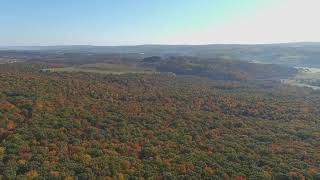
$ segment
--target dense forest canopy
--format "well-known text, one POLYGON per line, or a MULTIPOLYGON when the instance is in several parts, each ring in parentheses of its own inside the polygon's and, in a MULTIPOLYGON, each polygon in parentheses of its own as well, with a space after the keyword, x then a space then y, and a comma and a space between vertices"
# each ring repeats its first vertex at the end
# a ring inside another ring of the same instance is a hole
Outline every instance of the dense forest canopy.
MULTIPOLYGON (((194 76, 188 73, 175 73, 165 72, 146 74, 128 73, 116 75, 96 73, 42 71, 46 69, 61 67, 60 63, 54 64, 41 61, 26 61, 0 64, 0 172, 2 179, 210 179, 320 179, 320 173, 320 133, 319 128, 320 104, 320 91, 283 85, 279 81, 270 79, 259 80, 215 79, 208 76, 194 76)), ((154 66, 159 69, 174 62, 159 58, 138 59, 141 66, 154 66), (162 61, 157 65, 153 64, 162 61)), ((192 64, 196 67, 200 66, 197 61, 188 59, 179 65, 192 64)), ((248 64, 241 67, 237 66, 241 71, 246 68, 248 64)), ((234 68, 231 64, 227 68, 234 68)))

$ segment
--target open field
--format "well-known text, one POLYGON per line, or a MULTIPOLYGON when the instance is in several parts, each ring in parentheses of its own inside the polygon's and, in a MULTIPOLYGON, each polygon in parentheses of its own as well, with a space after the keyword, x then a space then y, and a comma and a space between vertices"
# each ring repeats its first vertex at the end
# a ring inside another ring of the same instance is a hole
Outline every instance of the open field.
POLYGON ((320 88, 319 83, 318 83, 320 80, 320 69, 318 68, 296 67, 300 70, 299 71, 294 77, 288 79, 282 80, 283 83, 296 86, 312 88, 312 89, 319 90, 320 88))
POLYGON ((0 64, 7 64, 12 63, 21 62, 21 60, 15 59, 14 59, 0 58, 0 64))
POLYGON ((98 63, 96 64, 89 64, 72 66, 57 68, 43 69, 43 71, 58 72, 85 72, 92 73, 111 74, 117 74, 136 73, 154 73, 155 71, 154 69, 148 68, 136 67, 138 66, 123 64, 110 64, 102 63, 98 63))

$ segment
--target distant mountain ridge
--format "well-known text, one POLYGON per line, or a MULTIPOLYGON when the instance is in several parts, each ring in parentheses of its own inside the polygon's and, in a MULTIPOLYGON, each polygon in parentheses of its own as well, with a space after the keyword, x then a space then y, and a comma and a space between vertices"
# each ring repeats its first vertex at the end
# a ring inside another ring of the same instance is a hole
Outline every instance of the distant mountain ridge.
POLYGON ((207 47, 247 47, 260 46, 258 47, 267 46, 275 46, 286 47, 307 46, 320 46, 320 42, 294 42, 292 43, 281 43, 259 44, 204 44, 200 45, 186 44, 178 44, 174 45, 166 44, 152 44, 130 45, 112 45, 108 46, 90 45, 54 45, 32 46, 34 45, 28 46, 0 46, 1 51, 2 50, 72 50, 87 49, 85 50, 98 49, 110 50, 119 49, 129 49, 133 50, 143 48, 183 48, 187 47, 192 48, 198 47, 202 48, 207 47))
POLYGON ((31 51, 48 51, 52 53, 107 53, 130 54, 139 54, 146 57, 155 55, 160 56, 167 56, 178 55, 193 56, 205 58, 220 58, 230 60, 243 60, 253 62, 257 62, 275 64, 279 64, 291 66, 305 66, 320 67, 320 43, 316 42, 301 42, 299 43, 264 44, 241 45, 239 44, 220 44, 198 45, 147 45, 125 46, 97 46, 85 45, 63 46, 22 46, 0 47, 0 50, 31 51))

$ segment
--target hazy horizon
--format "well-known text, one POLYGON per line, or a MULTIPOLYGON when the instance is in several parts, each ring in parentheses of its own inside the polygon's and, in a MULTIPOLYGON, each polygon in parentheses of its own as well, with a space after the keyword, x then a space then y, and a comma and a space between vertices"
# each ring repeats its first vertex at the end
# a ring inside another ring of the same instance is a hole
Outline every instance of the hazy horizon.
POLYGON ((125 0, 117 2, 98 0, 90 1, 86 0, 78 1, 72 0, 68 1, 58 0, 54 1, 44 0, 35 0, 31 2, 26 0, 2 0, 0 4, 0 19, 3 25, 0 31, 0 46, 50 46, 77 45, 110 46, 155 45, 196 45, 219 44, 270 44, 304 42, 320 42, 320 27, 315 21, 320 15, 318 9, 320 2, 316 0, 243 0, 235 2, 230 0, 191 0, 187 2, 180 0, 173 1, 165 0, 159 0, 151 1, 143 0, 138 3, 131 0, 125 0))
POLYGON ((320 41, 316 41, 312 42, 311 41, 305 42, 299 41, 297 42, 280 42, 260 43, 218 43, 198 44, 129 44, 109 45, 104 45, 84 44, 67 44, 63 45, 59 44, 53 45, 0 45, 1 48, 20 47, 62 47, 67 46, 65 47, 74 46, 82 46, 105 47, 112 47, 137 46, 201 46, 220 45, 237 45, 244 46, 249 45, 247 46, 262 45, 270 45, 293 44, 320 44, 320 41))

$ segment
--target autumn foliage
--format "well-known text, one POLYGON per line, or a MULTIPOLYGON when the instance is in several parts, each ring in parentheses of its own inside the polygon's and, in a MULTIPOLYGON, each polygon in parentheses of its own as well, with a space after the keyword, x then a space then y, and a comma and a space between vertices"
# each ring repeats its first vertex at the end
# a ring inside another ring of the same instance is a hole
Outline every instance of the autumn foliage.
POLYGON ((51 65, 41 64, 16 63, 0 65, 0 175, 2 179, 166 179, 233 179, 237 180, 254 179, 300 178, 311 179, 319 177, 320 145, 319 119, 320 115, 320 94, 315 91, 284 86, 274 81, 245 82, 233 81, 215 81, 204 78, 185 76, 174 76, 170 73, 109 75, 82 73, 52 73, 39 71, 51 65))

